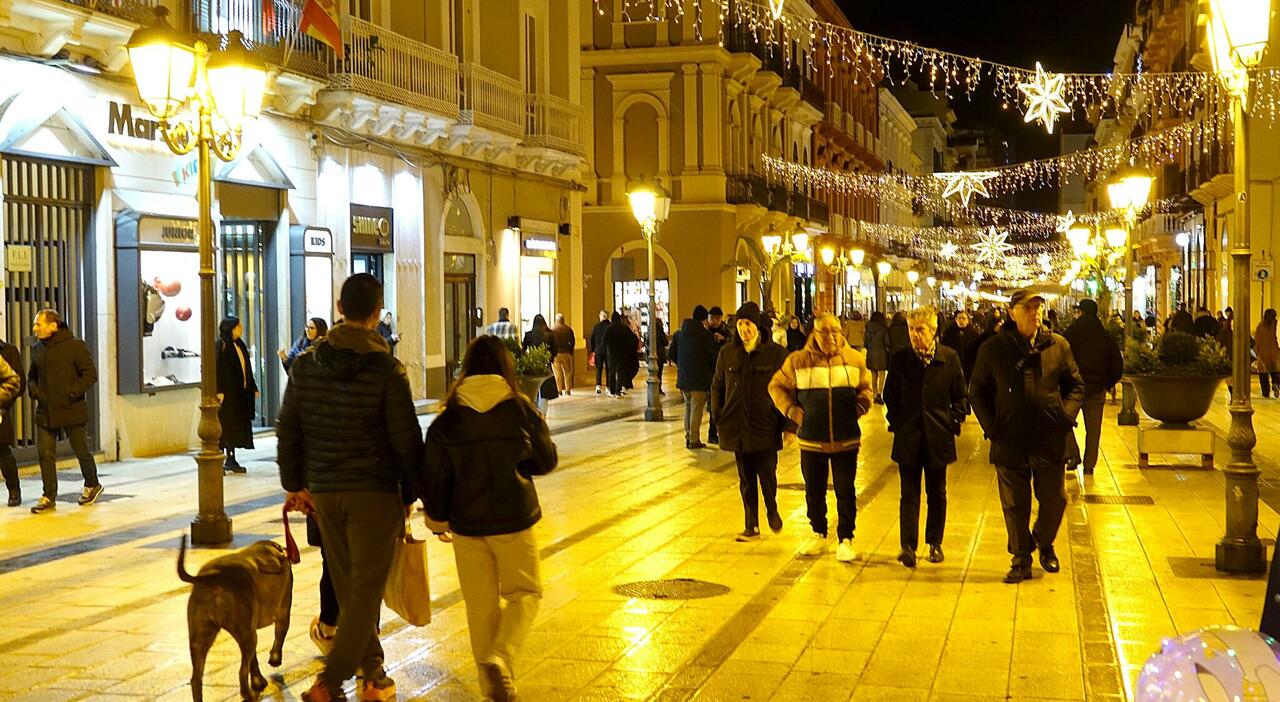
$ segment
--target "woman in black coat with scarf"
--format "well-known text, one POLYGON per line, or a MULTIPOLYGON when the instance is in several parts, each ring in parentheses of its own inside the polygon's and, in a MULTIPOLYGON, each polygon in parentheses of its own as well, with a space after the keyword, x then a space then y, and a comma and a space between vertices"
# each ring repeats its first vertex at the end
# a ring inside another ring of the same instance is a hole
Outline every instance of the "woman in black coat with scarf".
POLYGON ((217 395, 220 405, 218 414, 221 427, 220 447, 226 452, 225 471, 244 474, 247 470, 238 463, 235 452, 237 448, 253 448, 252 423, 256 413, 256 401, 258 390, 253 374, 252 362, 246 346, 241 338, 243 330, 239 320, 234 317, 227 317, 219 324, 219 340, 217 348, 217 395))

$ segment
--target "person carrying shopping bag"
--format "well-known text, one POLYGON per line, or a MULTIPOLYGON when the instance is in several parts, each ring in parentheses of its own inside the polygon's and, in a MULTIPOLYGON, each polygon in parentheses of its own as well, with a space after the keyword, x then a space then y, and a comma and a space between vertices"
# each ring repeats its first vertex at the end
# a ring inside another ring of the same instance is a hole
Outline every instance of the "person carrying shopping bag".
POLYGON ((442 402, 440 413, 426 432, 424 504, 430 519, 450 525, 460 587, 463 594, 473 655, 483 695, 498 702, 516 699, 514 663, 538 611, 542 593, 538 548, 531 529, 542 516, 533 478, 553 471, 559 458, 546 423, 529 399, 519 394, 512 357, 497 337, 484 335, 474 340, 465 352, 461 373, 442 402))

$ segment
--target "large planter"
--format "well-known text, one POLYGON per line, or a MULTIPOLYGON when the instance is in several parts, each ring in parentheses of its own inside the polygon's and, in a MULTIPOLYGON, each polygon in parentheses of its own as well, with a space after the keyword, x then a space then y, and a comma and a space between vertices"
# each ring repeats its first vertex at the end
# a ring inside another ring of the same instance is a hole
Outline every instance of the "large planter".
POLYGON ((1171 427, 1189 427, 1191 423, 1203 417, 1211 407, 1219 386, 1226 377, 1166 376, 1148 376, 1126 375, 1125 379, 1133 385, 1144 413, 1153 419, 1171 427))
POLYGON ((551 375, 531 376, 526 376, 522 375, 517 377, 519 387, 521 392, 531 400, 536 402, 539 396, 540 389, 542 385, 551 375))

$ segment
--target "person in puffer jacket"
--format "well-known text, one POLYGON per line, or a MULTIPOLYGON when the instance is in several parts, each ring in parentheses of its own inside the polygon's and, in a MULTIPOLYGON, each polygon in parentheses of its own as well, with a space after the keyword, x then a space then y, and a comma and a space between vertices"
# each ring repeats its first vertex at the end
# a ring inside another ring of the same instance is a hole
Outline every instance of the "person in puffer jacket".
POLYGON ((527 397, 518 393, 513 358, 496 336, 482 336, 473 341, 464 356, 461 374, 444 399, 440 413, 426 432, 424 505, 430 519, 450 525, 460 588, 463 592, 471 644, 485 699, 515 700, 514 659, 534 622, 542 594, 538 548, 531 529, 542 515, 532 477, 547 474, 557 466, 557 452, 544 419, 527 397))
POLYGON ((836 495, 838 519, 836 559, 842 562, 852 562, 856 556, 852 544, 856 514, 855 475, 861 432, 858 420, 872 406, 872 389, 864 353, 851 347, 844 336, 840 319, 825 313, 814 322, 814 330, 804 349, 790 354, 769 385, 769 392, 776 407, 785 417, 797 425, 808 515, 813 533, 799 551, 802 556, 819 556, 826 552, 828 530, 826 497, 828 465, 836 495))

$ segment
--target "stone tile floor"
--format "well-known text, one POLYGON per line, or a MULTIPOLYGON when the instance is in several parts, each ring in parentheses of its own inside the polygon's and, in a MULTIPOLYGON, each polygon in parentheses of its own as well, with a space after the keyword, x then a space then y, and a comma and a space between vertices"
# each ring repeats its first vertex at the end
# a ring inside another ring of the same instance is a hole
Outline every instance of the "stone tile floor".
MULTIPOLYGON (((1109 405, 1098 474, 1067 483, 1072 494, 1150 496, 1155 505, 1095 504, 1073 499, 1057 545, 1064 571, 1012 587, 999 582, 1009 563, 996 487, 980 432, 971 419, 959 441, 961 459, 950 469, 946 562, 909 571, 897 564, 897 477, 880 408, 863 420, 865 438, 859 466, 858 559, 853 565, 793 556, 807 529, 796 452, 786 450, 779 461, 784 532, 747 545, 732 541, 742 519, 732 455, 715 450, 686 451, 675 404, 662 424, 638 422, 644 391, 622 400, 595 397, 589 389, 552 405, 551 420, 563 458, 559 470, 538 483, 546 518, 537 526, 547 596, 516 673, 526 700, 1034 700, 1117 700, 1130 698, 1139 668, 1164 636, 1214 624, 1257 626, 1265 581, 1218 576, 1211 565, 1225 510, 1221 474, 1200 470, 1194 457, 1159 457, 1182 465, 1136 469, 1135 431, 1114 425, 1116 405, 1109 405), (727 595, 683 601, 630 599, 611 591, 618 584, 661 578, 696 578, 729 586, 727 595)), ((195 505, 194 463, 187 456, 105 464, 102 481, 117 499, 87 508, 61 504, 55 514, 34 517, 24 510, 39 491, 36 477, 24 478, 25 507, 0 513, 0 700, 189 700, 184 585, 174 575, 175 550, 195 505)), ((435 620, 424 628, 409 627, 385 611, 383 629, 388 662, 402 700, 473 700, 479 698, 450 547, 433 539, 429 543, 435 620)), ((271 681, 265 699, 297 700, 320 666, 306 629, 318 606, 319 553, 306 548, 296 574, 292 627, 280 669, 266 667, 267 630, 260 637, 260 660, 271 681)), ((265 438, 250 456, 248 475, 226 478, 226 502, 235 520, 236 546, 281 535, 273 439, 265 438)), ((235 645, 223 634, 213 649, 205 683, 208 700, 237 699, 235 645)), ((1269 479, 1279 479, 1280 446, 1274 443, 1280 403, 1258 400, 1259 461, 1269 479)), ((1275 510, 1263 504, 1259 534, 1271 537, 1280 521, 1275 510)), ((191 570, 221 551, 198 549, 189 555, 191 570)), ((1224 406, 1209 416, 1220 431, 1228 425, 1224 406)), ((63 492, 79 489, 73 473, 64 473, 63 492)))

